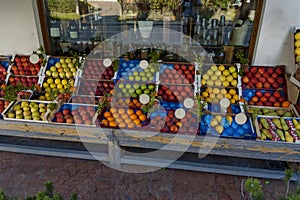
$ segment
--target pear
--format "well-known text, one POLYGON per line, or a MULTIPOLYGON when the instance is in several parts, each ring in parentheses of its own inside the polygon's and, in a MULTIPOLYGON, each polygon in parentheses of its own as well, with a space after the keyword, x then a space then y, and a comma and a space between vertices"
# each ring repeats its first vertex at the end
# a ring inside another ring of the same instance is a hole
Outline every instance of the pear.
POLYGON ((15 113, 13 111, 9 111, 7 114, 7 117, 10 118, 15 118, 15 113))
POLYGON ((17 115, 22 115, 23 111, 20 109, 18 110, 16 110, 15 113, 17 115))
POLYGON ((20 104, 16 104, 18 105, 15 105, 13 109, 14 111, 19 110, 21 109, 21 105, 20 104))
POLYGON ((26 116, 31 116, 31 112, 28 110, 27 110, 23 112, 23 114, 26 118, 26 116))

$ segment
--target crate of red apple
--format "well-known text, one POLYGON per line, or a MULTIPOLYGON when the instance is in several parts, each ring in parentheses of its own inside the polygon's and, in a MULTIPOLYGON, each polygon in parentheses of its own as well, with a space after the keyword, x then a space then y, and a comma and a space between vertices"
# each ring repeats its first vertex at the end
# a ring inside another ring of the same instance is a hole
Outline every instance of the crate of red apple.
POLYGON ((242 86, 244 90, 244 88, 271 89, 286 88, 285 71, 285 66, 273 66, 275 67, 268 66, 270 67, 264 66, 249 66, 251 67, 245 69, 243 75, 242 82, 242 86))
POLYGON ((61 106, 57 112, 50 116, 48 120, 52 123, 64 125, 70 125, 91 126, 95 127, 95 121, 98 115, 97 110, 97 106, 93 105, 78 104, 72 103, 73 104, 67 103, 66 103, 61 106))
POLYGON ((24 76, 24 75, 29 76, 34 76, 41 75, 41 70, 43 66, 42 67, 43 60, 41 59, 39 59, 37 63, 31 63, 30 59, 30 55, 15 55, 11 66, 9 72, 10 74, 24 76))
POLYGON ((77 90, 77 94, 80 95, 88 95, 99 96, 103 96, 106 94, 112 94, 114 89, 115 85, 114 81, 102 80, 97 80, 91 79, 93 80, 80 78, 78 79, 77 90))
POLYGON ((25 87, 30 87, 37 86, 40 80, 41 76, 25 76, 15 75, 9 74, 7 77, 7 85, 10 85, 15 86, 19 84, 20 84, 25 87))
POLYGON ((2 98, 0 98, 0 108, 1 118, 2 116, 2 112, 10 105, 10 101, 6 100, 2 98))
POLYGON ((159 77, 160 83, 175 84, 191 84, 195 83, 196 78, 195 77, 196 73, 195 68, 195 66, 189 63, 165 63, 160 66, 160 70, 159 77))
POLYGON ((0 85, 5 84, 6 84, 6 78, 8 73, 8 69, 10 65, 10 61, 8 57, 0 57, 0 85))
POLYGON ((157 95, 159 99, 160 97, 163 101, 167 101, 178 102, 183 103, 186 98, 190 98, 194 99, 195 92, 194 89, 194 85, 192 84, 188 85, 178 84, 160 84, 158 87, 158 91, 157 95))
POLYGON ((290 102, 288 99, 286 91, 282 90, 273 90, 255 89, 244 89, 243 92, 243 98, 247 101, 249 105, 264 106, 280 107, 287 108, 290 106, 290 102))
POLYGON ((115 74, 114 70, 112 65, 108 66, 109 67, 104 66, 103 61, 103 60, 87 58, 84 63, 80 72, 79 76, 84 79, 106 80, 111 80, 114 78, 115 74))

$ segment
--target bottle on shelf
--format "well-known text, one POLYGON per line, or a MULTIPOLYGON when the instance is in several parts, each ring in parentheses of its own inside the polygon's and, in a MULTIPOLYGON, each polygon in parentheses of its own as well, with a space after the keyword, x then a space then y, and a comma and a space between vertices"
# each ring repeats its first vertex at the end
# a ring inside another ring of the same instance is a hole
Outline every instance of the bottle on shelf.
POLYGON ((197 15, 197 19, 195 25, 195 27, 194 32, 195 30, 194 34, 195 38, 193 39, 199 40, 201 33, 201 26, 200 15, 197 15))
POLYGON ((203 18, 201 24, 201 33, 199 41, 200 44, 206 44, 207 30, 206 20, 207 19, 203 18))
POLYGON ((69 39, 72 41, 77 41, 79 37, 79 29, 78 24, 77 22, 73 20, 73 21, 70 22, 69 27, 69 39))
POLYGON ((224 32, 225 24, 225 17, 226 16, 222 15, 220 17, 219 30, 218 28, 219 32, 218 39, 218 43, 219 45, 223 45, 224 43, 224 34, 225 30, 224 32))

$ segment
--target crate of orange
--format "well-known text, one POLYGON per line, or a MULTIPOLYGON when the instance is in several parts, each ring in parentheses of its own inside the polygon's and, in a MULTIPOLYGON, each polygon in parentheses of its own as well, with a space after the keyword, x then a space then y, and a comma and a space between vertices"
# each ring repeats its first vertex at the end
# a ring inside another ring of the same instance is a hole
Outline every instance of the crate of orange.
POLYGON ((149 121, 147 117, 147 113, 146 113, 139 108, 119 107, 112 107, 104 110, 99 114, 97 120, 96 125, 99 127, 106 128, 121 129, 125 129, 140 130, 149 123, 149 121))
POLYGON ((111 101, 112 108, 115 105, 122 107, 139 108, 143 107, 142 106, 142 103, 140 102, 138 98, 121 98, 117 96, 112 96, 111 101))

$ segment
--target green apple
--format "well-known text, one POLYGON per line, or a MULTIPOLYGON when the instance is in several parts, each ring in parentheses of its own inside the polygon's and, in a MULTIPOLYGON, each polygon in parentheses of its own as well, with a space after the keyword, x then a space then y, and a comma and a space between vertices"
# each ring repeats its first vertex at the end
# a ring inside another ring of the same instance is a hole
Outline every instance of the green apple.
POLYGON ((67 67, 65 69, 64 67, 64 72, 69 72, 71 70, 69 69, 71 68, 67 67))
POLYGON ((65 73, 67 79, 68 78, 72 78, 73 74, 73 73, 69 71, 65 73))
POLYGON ((151 71, 152 70, 148 67, 145 69, 144 70, 146 73, 151 71))
POLYGON ((21 104, 21 108, 29 107, 29 103, 25 101, 22 101, 21 104))
POLYGON ((8 118, 15 118, 15 113, 13 111, 9 111, 7 115, 8 118))
POLYGON ((65 63, 71 63, 72 62, 71 58, 66 58, 65 61, 65 63))
POLYGON ((56 71, 55 71, 53 72, 52 73, 52 77, 57 78, 59 75, 60 74, 56 71))
POLYGON ((131 97, 136 98, 138 97, 137 93, 131 93, 131 97))
POLYGON ((126 97, 127 98, 131 96, 130 93, 126 92, 128 93, 124 93, 124 97, 126 97))
POLYGON ((51 66, 50 69, 50 71, 55 72, 57 70, 56 66, 51 66))
POLYGON ((123 94, 127 93, 127 89, 126 88, 122 88, 122 92, 123 94))
POLYGON ((139 84, 135 83, 133 86, 134 89, 137 89, 141 86, 139 84))
POLYGON ((130 89, 131 88, 131 84, 127 83, 129 84, 126 84, 126 89, 130 89))
POLYGON ((132 81, 134 81, 135 77, 133 76, 129 76, 129 80, 132 81))
POLYGON ((135 79, 137 81, 141 81, 141 77, 140 76, 136 76, 135 79))
POLYGON ((133 88, 131 88, 127 91, 131 94, 135 92, 135 89, 133 88))
POLYGON ((142 71, 141 73, 140 71, 140 76, 145 76, 146 74, 146 73, 142 71))
POLYGON ((76 72, 78 70, 74 67, 73 67, 69 70, 72 72, 76 72))
POLYGON ((139 74, 139 72, 138 71, 134 71, 133 74, 134 76, 138 76, 139 74))
POLYGON ((140 95, 140 93, 141 95, 143 91, 141 89, 137 89, 136 92, 136 94, 140 95))
POLYGON ((68 67, 69 69, 74 68, 74 64, 72 63, 68 63, 68 67))
POLYGON ((152 73, 151 72, 147 72, 146 75, 146 77, 152 77, 152 73))
POLYGON ((146 77, 142 77, 142 81, 148 81, 148 78, 146 77))
POLYGON ((63 63, 62 66, 63 68, 67 68, 69 66, 65 63, 63 63))
POLYGON ((62 67, 61 66, 61 64, 62 63, 59 62, 55 63, 55 67, 58 68, 62 67))
POLYGON ((148 88, 150 90, 152 90, 156 87, 153 85, 149 85, 148 88))
POLYGON ((155 73, 156 71, 156 69, 154 68, 150 68, 150 72, 155 73))
POLYGON ((60 61, 61 64, 64 64, 65 63, 65 59, 63 58, 61 58, 60 61))
POLYGON ((147 90, 144 90, 144 94, 150 94, 150 90, 149 89, 145 89, 147 90))
POLYGON ((66 73, 63 71, 64 72, 60 72, 59 75, 60 78, 65 78, 66 77, 66 73))
POLYGON ((147 89, 147 85, 143 84, 141 86, 142 91, 143 90, 147 89))
POLYGON ((124 84, 120 83, 122 84, 118 84, 118 86, 120 89, 124 88, 124 84))

